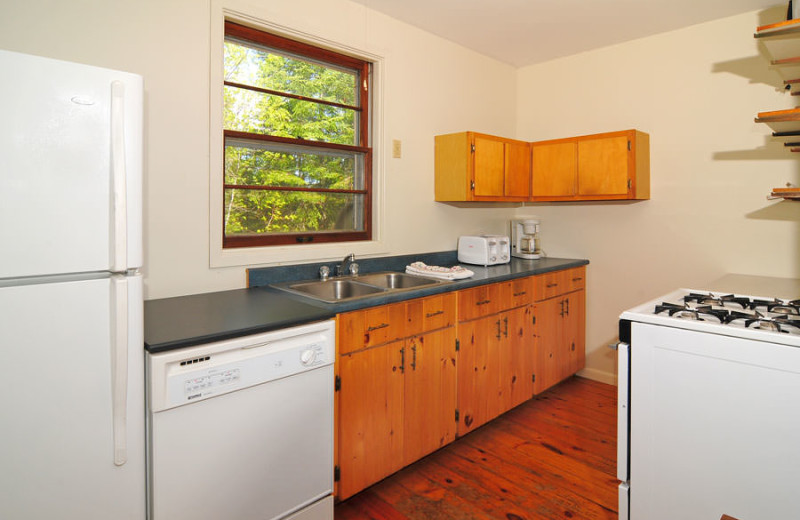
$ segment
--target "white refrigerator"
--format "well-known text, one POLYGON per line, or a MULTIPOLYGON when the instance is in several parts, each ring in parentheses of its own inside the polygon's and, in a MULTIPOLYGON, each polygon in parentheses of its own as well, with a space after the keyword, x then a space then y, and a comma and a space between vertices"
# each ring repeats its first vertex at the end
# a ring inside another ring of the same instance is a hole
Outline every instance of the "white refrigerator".
POLYGON ((137 75, 0 50, 0 313, 0 519, 141 520, 145 519, 145 441, 142 309, 142 195, 142 78, 137 75))

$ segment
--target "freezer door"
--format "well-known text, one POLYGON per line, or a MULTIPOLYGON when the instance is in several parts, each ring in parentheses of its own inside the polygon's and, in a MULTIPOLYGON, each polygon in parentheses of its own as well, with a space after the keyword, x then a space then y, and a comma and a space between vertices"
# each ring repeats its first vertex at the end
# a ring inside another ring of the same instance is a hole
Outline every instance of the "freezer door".
POLYGON ((33 285, 0 287, 0 364, 3 368, 3 390, 0 394, 0 519, 43 518, 141 520, 145 517, 144 395, 141 277, 112 276, 98 279, 33 285))
POLYGON ((0 279, 55 274, 106 271, 120 271, 141 266, 142 79, 136 75, 0 50, 0 68, 6 77, 0 84, 0 223, 0 243, 5 244, 0 260, 0 279))

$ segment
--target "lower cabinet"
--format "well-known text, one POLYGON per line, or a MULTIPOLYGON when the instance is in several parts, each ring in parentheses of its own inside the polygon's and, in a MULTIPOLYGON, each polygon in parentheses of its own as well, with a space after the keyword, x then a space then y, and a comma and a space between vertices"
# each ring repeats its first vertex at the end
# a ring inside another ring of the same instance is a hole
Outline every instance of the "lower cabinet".
MULTIPOLYGON (((452 320, 455 311, 454 294, 432 297, 428 301, 414 300, 409 303, 404 316, 416 321, 405 330, 424 330, 417 335, 341 354, 338 359, 337 470, 337 497, 342 500, 350 496, 452 441, 456 433, 456 338, 452 320), (431 327, 445 326, 437 330, 424 331, 426 324, 431 327), (416 322, 417 317, 429 321, 416 322)), ((352 348, 359 340, 359 333, 350 331, 352 348)), ((365 336, 362 344, 371 344, 372 339, 365 336)), ((360 316, 349 316, 340 322, 353 318, 358 323, 360 316)))
POLYGON ((458 360, 458 435, 464 435, 533 396, 534 352, 534 343, 531 331, 531 306, 526 306, 458 324, 459 345, 458 360))
POLYGON ((584 365, 585 306, 584 291, 585 268, 580 267, 337 315, 336 460, 335 496, 341 501, 482 425, 582 369, 584 365))
POLYGON ((585 291, 583 287, 585 268, 579 268, 556 273, 552 278, 539 281, 547 290, 538 292, 533 308, 535 318, 533 327, 536 346, 536 376, 534 384, 534 391, 537 395, 585 367, 585 291), (546 295, 548 299, 540 299, 546 295))

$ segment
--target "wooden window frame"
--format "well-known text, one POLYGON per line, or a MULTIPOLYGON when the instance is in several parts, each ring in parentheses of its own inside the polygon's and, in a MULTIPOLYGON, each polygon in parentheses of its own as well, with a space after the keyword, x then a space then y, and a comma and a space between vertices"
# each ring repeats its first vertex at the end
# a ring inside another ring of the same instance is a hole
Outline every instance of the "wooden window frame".
POLYGON ((229 37, 254 43, 317 61, 358 71, 360 83, 358 107, 295 95, 289 93, 270 90, 223 80, 225 86, 231 86, 259 92, 350 109, 360 113, 357 145, 347 145, 223 129, 223 155, 222 244, 224 249, 299 244, 372 240, 372 203, 373 199, 371 129, 370 119, 371 63, 363 60, 225 20, 225 40, 229 37), (227 189, 239 189, 285 191, 304 191, 320 193, 334 193, 363 195, 363 230, 359 231, 288 233, 234 236, 225 236, 225 204, 224 195, 227 189), (224 165, 225 147, 228 138, 294 145, 305 148, 317 148, 335 151, 345 151, 363 154, 364 181, 362 189, 331 189, 300 187, 225 185, 224 165))

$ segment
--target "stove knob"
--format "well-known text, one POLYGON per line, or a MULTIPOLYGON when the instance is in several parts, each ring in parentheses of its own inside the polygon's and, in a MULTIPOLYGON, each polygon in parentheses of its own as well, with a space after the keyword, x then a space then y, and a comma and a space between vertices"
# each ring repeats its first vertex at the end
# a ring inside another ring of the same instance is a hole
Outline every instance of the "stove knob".
POLYGON ((317 358, 317 351, 313 349, 307 349, 302 351, 300 357, 301 362, 304 366, 308 366, 315 362, 317 358))

